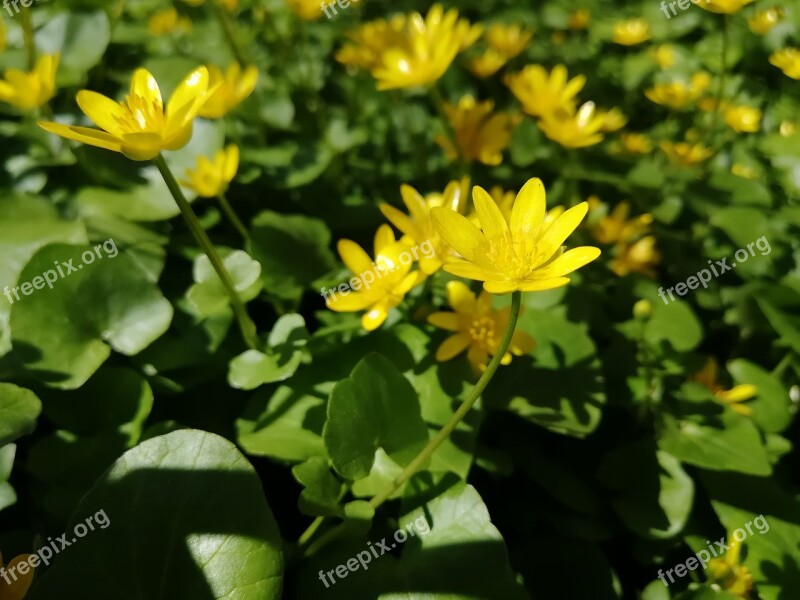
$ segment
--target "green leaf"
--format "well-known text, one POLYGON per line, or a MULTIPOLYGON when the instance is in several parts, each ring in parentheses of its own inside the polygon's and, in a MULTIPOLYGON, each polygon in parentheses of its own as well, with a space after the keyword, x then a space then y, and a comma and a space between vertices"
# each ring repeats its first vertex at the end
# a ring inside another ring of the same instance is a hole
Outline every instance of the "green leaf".
POLYGON ((0 446, 0 511, 15 504, 17 500, 17 496, 12 486, 8 481, 10 477, 13 466, 16 450, 16 444, 9 444, 4 446, 0 446))
POLYGON ((98 259, 92 248, 57 244, 40 249, 22 271, 20 281, 31 282, 48 272, 55 281, 51 290, 45 284, 13 304, 11 316, 12 341, 15 352, 33 374, 53 387, 73 389, 83 384, 109 356, 112 349, 126 355, 135 355, 167 331, 173 312, 171 305, 131 258, 122 253, 113 257, 109 254, 98 259), (63 266, 63 278, 54 267, 71 261, 75 271, 63 266))
POLYGON ((428 440, 428 430, 421 416, 419 401, 413 387, 387 359, 377 354, 370 354, 357 364, 349 377, 336 384, 330 396, 323 438, 335 470, 348 480, 356 480, 368 476, 373 465, 376 449, 383 448, 391 459, 404 467, 412 460, 428 440))
POLYGON ((652 313, 644 328, 644 336, 647 342, 658 347, 662 341, 666 341, 678 352, 688 351, 696 347, 702 339, 703 332, 702 325, 688 304, 676 298, 674 302, 665 305, 661 302, 652 302, 652 313))
POLYGON ((707 421, 697 418, 678 419, 668 414, 664 414, 663 427, 657 441, 660 448, 686 463, 713 470, 733 471, 762 476, 769 475, 772 470, 765 449, 758 431, 749 418, 737 414, 728 409, 707 421))
POLYGON ((308 516, 340 516, 342 512, 339 501, 344 492, 345 487, 335 476, 331 471, 326 460, 318 457, 313 457, 307 461, 292 468, 292 473, 295 478, 304 488, 298 501, 299 510, 308 516))
POLYGON ((265 210, 253 218, 249 254, 261 263, 264 286, 268 293, 279 298, 294 300, 300 297, 309 284, 333 268, 335 261, 329 249, 330 239, 330 232, 323 221, 300 215, 283 215, 265 210))
POLYGON ((280 535, 276 523, 263 495, 262 484, 253 468, 230 442, 213 434, 190 430, 182 430, 149 440, 124 454, 103 476, 83 499, 71 519, 67 532, 94 514, 96 522, 109 522, 105 528, 96 528, 57 559, 33 589, 31 600, 42 600, 59 596, 80 597, 86 600, 107 600, 111 588, 123 593, 125 598, 145 597, 152 600, 172 600, 176 598, 209 598, 231 600, 277 600, 281 594, 283 563, 280 535), (103 564, 102 576, 98 576, 97 564, 103 564))
POLYGON ((110 24, 106 11, 100 10, 93 12, 78 12, 73 10, 50 16, 45 25, 35 33, 36 45, 41 53, 61 53, 61 58, 57 79, 59 87, 67 87, 78 84, 84 81, 87 73, 100 62, 110 41, 110 24))
POLYGON ((745 404, 753 410, 752 419, 764 432, 775 433, 780 432, 788 427, 797 413, 797 405, 792 402, 788 392, 777 378, 755 364, 744 359, 736 359, 727 364, 727 369, 737 384, 753 384, 757 389, 757 397, 745 404))
POLYGON ((0 383, 0 448, 33 431, 38 417, 41 413, 42 407, 40 400, 32 391, 9 383, 0 383))
MULTIPOLYGON (((230 297, 213 267, 209 258, 204 254, 199 254, 195 260, 193 274, 195 282, 188 290, 186 297, 199 316, 208 316, 224 309, 230 305, 230 297)), ((235 288, 241 299, 245 303, 255 298, 261 290, 262 285, 259 277, 261 273, 261 265, 242 250, 234 250, 228 253, 222 252, 224 265, 229 272, 235 288)))

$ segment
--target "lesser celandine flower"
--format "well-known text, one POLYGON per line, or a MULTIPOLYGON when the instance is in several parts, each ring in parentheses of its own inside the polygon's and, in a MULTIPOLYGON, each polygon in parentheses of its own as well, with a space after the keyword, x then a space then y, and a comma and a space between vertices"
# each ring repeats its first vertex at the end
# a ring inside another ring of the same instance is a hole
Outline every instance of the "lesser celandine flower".
POLYGON ((667 69, 675 63, 675 54, 674 47, 669 44, 663 44, 651 49, 649 52, 661 69, 667 69))
POLYGON ((540 179, 529 179, 518 195, 513 206, 510 222, 506 221, 497 205, 485 190, 476 186, 473 191, 473 199, 480 223, 480 228, 455 211, 439 207, 431 210, 431 219, 436 230, 462 258, 449 259, 443 269, 455 275, 484 282, 484 289, 491 293, 502 294, 517 291, 537 291, 565 286, 570 280, 565 276, 600 256, 599 248, 581 247, 564 252, 562 244, 586 215, 587 206, 585 202, 566 211, 549 226, 545 225, 545 189, 540 179))
POLYGON ((759 131, 762 115, 761 111, 757 108, 748 106, 730 106, 725 109, 724 114, 724 119, 730 128, 739 133, 750 132, 750 133, 759 131))
POLYGON ((655 103, 666 106, 673 109, 682 109, 699 98, 708 87, 710 83, 710 76, 704 72, 699 72, 694 74, 689 82, 679 81, 657 84, 652 87, 645 90, 646 97, 655 103))
POLYGON ((654 236, 647 236, 630 243, 625 242, 617 245, 614 250, 615 254, 609 264, 612 271, 618 276, 622 277, 632 272, 640 273, 652 278, 656 277, 655 267, 660 261, 660 254, 656 248, 656 241, 654 236))
POLYGON ((769 62, 773 65, 779 68, 789 77, 795 79, 800 79, 800 49, 792 47, 778 50, 769 57, 769 62))
MULTIPOLYGON (((438 347, 435 357, 438 362, 448 361, 467 349, 467 358, 476 376, 484 371, 490 357, 497 354, 502 337, 508 325, 511 307, 495 311, 492 307, 492 296, 484 290, 477 298, 467 285, 459 281, 449 281, 446 288, 448 303, 455 312, 436 312, 428 316, 428 322, 437 327, 453 333, 438 347)), ((524 332, 516 331, 513 336, 508 350, 501 359, 501 364, 506 365, 510 363, 513 355, 521 356, 533 350, 535 346, 535 340, 524 332)))
POLYGON ((400 304, 407 293, 426 276, 420 271, 411 271, 413 259, 405 260, 406 256, 411 257, 411 246, 403 241, 396 241, 390 226, 385 224, 376 231, 374 243, 375 261, 355 242, 348 240, 340 240, 336 246, 342 260, 360 283, 348 291, 332 291, 326 298, 327 307, 338 312, 351 312, 368 311, 362 316, 361 324, 368 332, 377 329, 386 319, 390 310, 400 304))
POLYGON ((408 185, 401 186, 401 196, 408 211, 407 215, 387 203, 382 203, 379 207, 383 215, 412 242, 419 246, 430 243, 434 253, 424 253, 419 256, 419 267, 428 276, 441 268, 444 258, 451 254, 450 247, 434 228, 430 216, 431 209, 435 207, 446 207, 450 210, 462 212, 464 208, 467 180, 461 182, 455 181, 450 182, 442 194, 431 194, 424 198, 412 187, 408 185))
POLYGON ((502 161, 502 153, 510 143, 512 133, 519 121, 518 115, 503 113, 494 113, 494 102, 490 100, 477 102, 470 95, 460 98, 458 105, 444 104, 444 110, 455 134, 455 147, 449 137, 441 135, 436 137, 436 142, 445 149, 447 156, 452 160, 459 158, 467 162, 480 162, 487 165, 499 165, 502 161))
MULTIPOLYGON (((501 186, 493 186, 489 191, 490 196, 497 205, 506 222, 510 223, 512 211, 517 194, 512 191, 504 191, 501 186)), ((559 217, 565 211, 564 207, 559 205, 548 210, 545 216, 543 227, 547 227, 559 217)), ((467 216, 468 220, 478 227, 480 226, 480 220, 473 206, 472 210, 467 216)))
POLYGON ((508 61, 507 57, 493 49, 489 48, 481 54, 471 59, 467 64, 467 68, 476 76, 480 78, 485 78, 494 74, 505 65, 508 61))
POLYGON ((159 87, 154 77, 146 69, 138 69, 134 72, 129 93, 123 102, 117 102, 95 92, 83 90, 77 94, 77 103, 81 109, 100 129, 66 125, 52 122, 39 122, 40 126, 47 131, 75 141, 122 153, 130 159, 139 161, 150 160, 158 156, 162 150, 176 150, 186 145, 191 138, 193 121, 209 94, 207 68, 201 67, 191 72, 179 85, 164 108, 159 87))
POLYGON ((323 13, 323 6, 326 5, 320 1, 322 0, 285 0, 286 4, 291 11, 302 20, 309 21, 314 21, 320 19, 323 13))
POLYGON ((200 109, 199 116, 207 118, 220 118, 228 114, 254 91, 259 77, 258 69, 254 66, 247 66, 243 72, 238 63, 233 63, 227 67, 224 73, 219 67, 212 65, 208 67, 209 79, 209 87, 212 91, 209 95, 200 109))
POLYGON ((418 13, 413 13, 402 19, 383 22, 380 27, 373 29, 362 29, 350 38, 356 45, 364 41, 368 44, 362 49, 345 46, 337 55, 337 60, 346 64, 360 64, 370 69, 379 90, 427 86, 437 81, 450 66, 457 54, 473 44, 480 36, 482 29, 478 26, 472 26, 464 19, 460 19, 456 9, 445 11, 441 5, 434 4, 424 18, 418 13), (381 39, 375 38, 375 31, 389 32, 393 34, 381 39))
POLYGON ((558 110, 574 110, 577 93, 585 86, 586 79, 582 74, 568 81, 568 74, 566 66, 560 64, 555 66, 550 74, 540 65, 529 65, 516 74, 510 74, 505 77, 504 81, 521 104, 525 112, 533 116, 541 116, 552 113, 558 110))
POLYGON ((728 406, 737 413, 747 416, 752 415, 752 409, 748 406, 741 403, 756 397, 758 391, 755 385, 749 384, 742 384, 726 390, 719 382, 719 366, 717 362, 713 357, 709 357, 701 370, 692 376, 691 380, 703 385, 711 391, 720 402, 728 406))
POLYGON ((31 110, 39 108, 48 102, 54 95, 56 90, 55 79, 59 61, 59 55, 46 54, 40 57, 33 71, 27 72, 17 69, 7 69, 4 74, 4 78, 0 81, 0 100, 23 110, 31 110))
POLYGON ((748 18, 748 25, 751 31, 760 35, 766 35, 783 17, 783 9, 774 6, 773 8, 762 10, 748 18))
POLYGON ((622 201, 610 213, 599 219, 591 231, 594 238, 602 244, 613 244, 630 241, 641 236, 648 231, 653 219, 651 214, 645 213, 629 220, 630 210, 630 203, 622 201))
POLYGON ((151 16, 148 20, 148 29, 151 34, 156 35, 163 35, 181 32, 185 33, 191 30, 192 24, 188 18, 180 15, 173 5, 171 7, 158 11, 151 16))
POLYGON ((697 2, 696 5, 711 12, 722 14, 733 14, 737 13, 746 5, 754 1, 755 0, 704 0, 701 2, 697 2))
POLYGON ((616 22, 613 27, 612 39, 615 43, 627 46, 631 46, 639 44, 650 39, 651 37, 650 25, 647 21, 641 18, 634 18, 616 22))
POLYGON ((694 166, 703 162, 713 155, 713 151, 700 143, 662 141, 659 146, 673 164, 686 167, 694 166))
POLYGON ((484 35, 484 36, 489 47, 495 50, 509 59, 516 57, 525 50, 533 36, 531 31, 517 25, 509 25, 497 23, 489 26, 484 35))
POLYGON ((601 131, 606 121, 604 115, 597 113, 593 102, 587 102, 577 111, 559 110, 553 113, 544 115, 538 123, 540 130, 550 139, 567 148, 580 148, 590 146, 599 143, 603 138, 601 131))
POLYGON ((620 140, 625 151, 630 154, 649 154, 652 150, 653 146, 650 140, 646 135, 639 133, 626 132, 620 134, 620 140))
POLYGON ((386 20, 380 19, 362 24, 360 27, 347 33, 349 41, 334 55, 337 61, 347 66, 370 70, 376 68, 379 64, 384 51, 388 48, 403 46, 407 19, 406 15, 397 14, 386 20))
POLYGON ((569 29, 577 31, 578 30, 582 30, 587 28, 591 15, 589 10, 585 9, 578 9, 571 12, 568 17, 568 22, 567 22, 569 29))
POLYGON ((211 161, 206 156, 199 156, 194 169, 187 169, 181 184, 195 192, 198 196, 206 198, 216 197, 226 192, 237 171, 239 163, 239 148, 235 145, 230 145, 223 150, 218 150, 211 161))
POLYGON ((753 578, 749 569, 740 564, 742 543, 734 537, 734 532, 729 532, 727 539, 727 549, 724 556, 711 559, 708 564, 709 579, 717 586, 736 597, 745 600, 750 599, 753 586, 753 578))
POLYGON ((617 131, 623 128, 627 124, 628 120, 626 116, 617 108, 613 108, 607 111, 600 111, 599 114, 603 119, 603 124, 600 130, 605 133, 609 133, 617 131))

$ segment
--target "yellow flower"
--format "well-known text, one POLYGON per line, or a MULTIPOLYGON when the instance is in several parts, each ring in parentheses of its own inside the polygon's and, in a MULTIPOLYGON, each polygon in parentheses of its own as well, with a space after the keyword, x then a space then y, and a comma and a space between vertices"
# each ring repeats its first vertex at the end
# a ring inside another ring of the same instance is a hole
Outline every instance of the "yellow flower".
POLYGON ((613 108, 607 111, 599 111, 597 114, 603 118, 603 124, 600 130, 606 133, 609 133, 617 131, 625 126, 628 121, 627 117, 617 108, 613 108))
POLYGON ((195 170, 187 169, 185 179, 181 181, 182 185, 194 191, 198 196, 207 198, 216 197, 225 192, 236 174, 239 163, 239 148, 235 145, 230 145, 223 150, 218 151, 211 160, 204 156, 198 156, 195 170))
MULTIPOLYGON (((14 558, 5 566, 5 570, 9 572, 14 572, 16 576, 13 578, 5 576, 0 579, 0 600, 22 600, 25 596, 33 581, 35 569, 31 567, 23 574, 18 568, 22 563, 28 562, 35 555, 24 554, 14 558)), ((2 554, 0 554, 0 568, 3 564, 2 554)))
POLYGON ((0 82, 0 100, 10 104, 22 110, 30 110, 38 108, 44 105, 54 96, 56 89, 55 82, 60 56, 47 54, 40 57, 37 62, 36 66, 32 72, 27 72, 17 69, 6 69, 4 77, 0 82))
POLYGON ((622 242, 628 242, 643 235, 648 231, 653 219, 652 214, 646 213, 629 220, 630 206, 628 202, 620 202, 611 213, 601 218, 591 230, 592 235, 600 244, 614 244, 622 242))
POLYGON ((568 18, 568 27, 572 30, 582 30, 587 28, 590 18, 590 11, 586 9, 578 9, 571 12, 568 18))
POLYGON ((434 83, 446 72, 458 53, 470 46, 479 38, 482 30, 479 26, 472 26, 464 19, 459 19, 458 11, 454 9, 445 12, 441 5, 435 3, 424 18, 418 12, 387 22, 382 21, 364 26, 357 32, 350 35, 352 42, 337 53, 337 59, 344 64, 352 64, 370 69, 379 90, 424 86, 434 83), (383 33, 391 34, 383 37, 376 36, 383 33))
POLYGON ((577 112, 561 110, 551 114, 544 115, 538 123, 539 129, 550 139, 567 148, 578 148, 590 146, 599 143, 604 138, 600 132, 606 121, 602 114, 596 114, 594 102, 586 102, 577 112))
POLYGON ((158 11, 151 16, 148 21, 148 28, 150 33, 154 35, 163 35, 178 32, 187 32, 191 30, 192 24, 188 18, 179 15, 174 6, 158 11))
POLYGON ((480 78, 485 78, 494 74, 508 62, 508 58, 493 49, 489 48, 484 53, 473 58, 468 62, 467 67, 474 75, 480 78))
POLYGON ((676 81, 664 84, 657 84, 652 87, 645 90, 646 97, 656 104, 663 105, 673 109, 681 109, 698 99, 709 86, 710 82, 710 76, 704 72, 698 72, 692 76, 692 78, 688 84, 682 81, 676 81))
POLYGON ((697 2, 697 6, 714 13, 727 14, 733 14, 738 12, 746 5, 754 1, 755 0, 705 0, 701 2, 697 2))
POLYGON ((638 272, 652 278, 656 277, 655 267, 660 261, 660 255, 655 246, 656 239, 652 236, 646 236, 632 243, 621 243, 616 246, 614 258, 610 262, 610 268, 617 275, 621 277, 632 272, 638 272))
POLYGON ((728 126, 738 133, 747 132, 759 132, 762 115, 761 111, 757 108, 746 106, 732 106, 725 109, 724 115, 724 119, 728 126))
POLYGON ((434 273, 442 266, 444 258, 451 254, 450 247, 436 231, 433 226, 430 215, 432 208, 444 206, 453 211, 462 212, 466 201, 466 188, 468 184, 466 179, 461 182, 456 181, 450 182, 442 194, 430 194, 424 198, 412 187, 407 185, 401 186, 401 196, 408 211, 408 215, 386 203, 379 205, 381 212, 393 225, 418 246, 424 249, 423 244, 431 244, 434 253, 426 252, 419 256, 420 269, 427 275, 434 273))
POLYGON ((624 150, 630 154, 649 154, 652 150, 652 144, 646 135, 639 133, 621 133, 620 137, 624 150))
POLYGON ((800 79, 800 49, 791 47, 778 50, 770 56, 769 61, 771 64, 779 68, 789 77, 795 79, 800 79))
POLYGON ((752 409, 748 406, 741 403, 755 397, 758 392, 756 386, 749 384, 741 384, 727 390, 719 383, 718 378, 719 365, 713 357, 709 357, 702 369, 691 377, 690 380, 701 384, 708 388, 722 404, 726 405, 736 412, 743 415, 748 416, 752 414, 752 409))
MULTIPOLYGON (((493 186, 489 191, 489 195, 496 204, 507 223, 510 223, 513 207, 517 196, 515 192, 511 191, 504 191, 501 186, 493 186)), ((563 206, 556 206, 546 212, 544 222, 544 226, 548 226, 554 222, 565 210, 563 206)), ((475 225, 480 227, 480 221, 477 213, 473 207, 472 211, 467 215, 467 219, 475 225)))
POLYGON ((781 136, 785 138, 793 136, 796 131, 796 126, 794 122, 788 121, 782 121, 779 127, 779 132, 781 136))
POLYGON ((506 113, 493 113, 494 102, 490 100, 477 103, 471 96, 465 96, 460 99, 458 105, 444 104, 445 112, 455 133, 457 150, 448 135, 437 135, 436 142, 444 149, 449 159, 454 160, 460 157, 467 162, 477 161, 490 166, 499 165, 502 161, 502 153, 509 145, 512 133, 519 121, 518 115, 513 115, 506 113))
POLYGON ((517 291, 534 291, 551 289, 564 286, 570 281, 566 275, 596 259, 601 251, 593 247, 580 247, 564 252, 562 244, 577 227, 586 214, 588 206, 585 202, 566 211, 549 226, 545 225, 545 189, 540 179, 529 179, 520 191, 513 206, 510 222, 506 221, 497 205, 483 188, 476 186, 473 191, 473 199, 480 223, 480 228, 455 211, 440 206, 431 210, 431 218, 434 228, 449 245, 464 258, 452 258, 443 266, 444 270, 457 276, 482 281, 484 289, 490 293, 501 294, 517 291))
POLYGON ((325 297, 328 308, 337 312, 352 312, 367 311, 361 318, 362 327, 369 332, 377 329, 386 319, 390 310, 400 304, 407 293, 425 277, 421 271, 411 271, 413 261, 408 244, 402 241, 396 241, 390 226, 383 223, 377 230, 374 241, 375 261, 355 242, 345 239, 338 241, 337 248, 342 260, 355 277, 350 280, 351 291, 332 291, 325 297))
MULTIPOLYGON (((449 281, 446 288, 448 302, 455 312, 435 312, 428 317, 428 322, 437 327, 454 333, 438 347, 435 357, 438 362, 446 362, 467 349, 467 357, 473 371, 477 375, 484 371, 490 358, 497 354, 504 333, 507 327, 510 314, 510 307, 497 311, 492 308, 492 296, 484 290, 477 298, 465 283, 458 281, 449 281)), ((513 355, 521 356, 530 352, 535 348, 535 339, 521 331, 515 331, 508 350, 501 360, 501 364, 506 365, 510 363, 513 355)))
POLYGON ((209 80, 208 86, 212 91, 200 109, 199 116, 207 118, 221 118, 230 112, 252 93, 256 86, 259 75, 258 69, 254 66, 248 66, 243 73, 238 63, 232 63, 224 73, 215 65, 208 66, 209 80))
POLYGON ((756 171, 750 167, 743 165, 739 163, 734 163, 731 167, 731 174, 747 179, 756 179, 757 175, 756 171))
POLYGON ((645 20, 641 18, 633 18, 614 23, 613 29, 612 40, 616 43, 621 45, 630 46, 639 44, 650 39, 651 35, 649 23, 645 20))
POLYGON ((663 44, 651 49, 650 53, 661 69, 667 69, 675 63, 675 56, 674 47, 669 44, 663 44))
POLYGON ((488 46, 509 59, 516 57, 525 50, 533 36, 532 32, 516 25, 492 24, 487 30, 485 34, 485 38, 488 46))
POLYGON ((728 548, 724 557, 720 558, 713 558, 708 564, 709 577, 711 581, 736 597, 747 600, 753 588, 753 578, 749 569, 740 564, 741 542, 736 541, 732 532, 728 534, 728 548))
POLYGON ((586 83, 586 79, 582 74, 568 81, 568 74, 567 69, 562 63, 555 66, 550 74, 540 65, 529 65, 518 73, 506 75, 504 81, 521 104, 525 112, 533 116, 541 116, 560 110, 574 110, 576 96, 586 83))
POLYGON ((764 35, 768 33, 776 24, 782 20, 784 14, 782 9, 777 7, 772 8, 759 11, 748 18, 748 26, 753 33, 764 35))
POLYGON ((659 146, 662 150, 674 164, 687 167, 696 165, 703 162, 713 155, 713 151, 699 143, 695 143, 681 142, 675 143, 667 141, 662 141, 659 146))
POLYGON ((293 13, 301 19, 307 21, 314 21, 320 19, 323 14, 322 8, 324 4, 319 0, 285 0, 288 7, 293 13))
POLYGON ((136 69, 132 79, 129 93, 124 102, 116 102, 98 93, 86 90, 80 91, 77 96, 77 102, 82 111, 101 129, 73 126, 50 122, 39 122, 40 126, 47 131, 75 141, 122 153, 130 159, 141 161, 153 159, 163 150, 176 150, 186 145, 191 138, 193 121, 209 94, 208 84, 209 78, 207 68, 200 67, 189 74, 176 88, 165 109, 157 82, 146 69, 136 69))

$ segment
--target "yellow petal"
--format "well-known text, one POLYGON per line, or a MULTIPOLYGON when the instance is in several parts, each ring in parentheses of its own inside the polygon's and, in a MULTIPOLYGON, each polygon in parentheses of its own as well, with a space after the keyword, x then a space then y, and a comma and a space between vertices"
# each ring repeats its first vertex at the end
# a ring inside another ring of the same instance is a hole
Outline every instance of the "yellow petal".
POLYGON ((470 335, 466 333, 461 333, 448 337, 438 348, 435 357, 438 362, 444 362, 453 358, 465 350, 470 345, 471 339, 470 335))
POLYGON ((139 161, 150 160, 154 158, 161 152, 162 146, 162 139, 160 135, 156 133, 140 132, 138 133, 130 133, 122 135, 122 153, 133 160, 139 161))
POLYGON ((441 207, 436 207, 431 210, 430 217, 435 229, 447 242, 451 247, 468 260, 475 262, 484 262, 483 258, 489 248, 485 237, 478 228, 463 216, 449 209, 441 207))
POLYGON ((561 277, 574 271, 580 268, 599 257, 601 252, 598 248, 588 246, 571 249, 554 260, 546 267, 538 270, 533 273, 533 277, 539 279, 548 279, 556 277, 561 277))
POLYGON ((451 307, 458 313, 470 315, 475 311, 476 301, 476 296, 465 283, 458 281, 451 281, 447 283, 446 290, 448 302, 451 307))
POLYGON ((412 187, 406 184, 402 184, 400 190, 403 201, 413 219, 418 222, 424 222, 428 215, 428 206, 424 198, 412 187))
POLYGON ((729 405, 732 410, 742 415, 747 416, 752 416, 752 409, 748 405, 742 404, 738 404, 734 403, 729 405))
POLYGON ((362 327, 367 331, 372 331, 378 328, 386 319, 388 315, 388 308, 382 303, 376 305, 363 315, 361 321, 362 327))
POLYGON ((223 170, 223 176, 226 182, 230 182, 235 176, 238 169, 240 157, 240 152, 238 146, 231 144, 226 148, 224 157, 223 170))
POLYGON ((751 384, 741 384, 743 385, 738 385, 731 389, 726 391, 722 391, 718 393, 718 396, 726 402, 731 403, 735 403, 740 402, 754 398, 757 394, 757 387, 751 384))
POLYGON ((353 274, 358 275, 373 269, 372 261, 368 254, 356 243, 350 240, 342 239, 337 244, 337 250, 342 260, 347 267, 353 274))
POLYGON ((509 239, 509 230, 508 225, 497 204, 485 190, 479 186, 476 186, 473 191, 473 200, 475 207, 483 232, 490 243, 497 243, 509 239))
MULTIPOLYGON (((376 231, 374 239, 374 249, 376 256, 383 253, 396 242, 394 234, 390 226, 386 224, 382 224, 376 231)), ((400 255, 397 251, 396 253, 390 253, 394 259, 394 255, 395 254, 400 255)), ((397 261, 393 259, 393 262, 397 263, 397 261)))
POLYGON ((394 207, 385 203, 379 205, 380 212, 399 230, 404 234, 416 239, 419 233, 417 228, 409 217, 394 207))
POLYGON ((511 352, 519 356, 529 353, 535 349, 536 345, 535 339, 526 333, 521 331, 516 331, 513 336, 510 348, 511 352))
POLYGON ((16 557, 10 561, 5 570, 9 572, 13 570, 16 576, 16 579, 9 577, 13 582, 8 586, 5 581, 0 581, 0 597, 4 600, 22 600, 30 587, 34 576, 35 569, 28 569, 25 575, 21 574, 18 570, 19 565, 24 562, 28 562, 32 555, 25 554, 16 557))
POLYGON ((484 290, 492 294, 506 294, 520 289, 520 282, 515 280, 507 280, 505 281, 485 281, 483 285, 484 290))
POLYGON ((163 111, 163 103, 161 93, 157 82, 153 75, 145 69, 140 68, 135 71, 131 80, 130 93, 133 96, 139 96, 145 99, 148 103, 156 105, 158 111, 163 111))
POLYGON ((428 316, 428 323, 442 329, 450 331, 459 331, 460 327, 460 321, 458 315, 452 312, 437 312, 428 316))
POLYGON ((209 75, 207 67, 199 67, 187 75, 176 88, 169 100, 166 113, 169 126, 173 126, 172 119, 181 120, 181 125, 195 117, 208 91, 209 75), (181 119, 176 117, 181 112, 181 119), (189 108, 184 112, 185 107, 189 108))
POLYGON ((538 243, 538 250, 542 258, 540 264, 544 263, 551 258, 560 247, 566 239, 578 226, 585 216, 588 210, 588 202, 583 202, 564 212, 543 234, 538 243))
POLYGON ((331 290, 325 297, 327 307, 332 310, 338 312, 354 312, 366 309, 369 306, 374 303, 374 299, 370 294, 352 291, 352 290, 343 293, 339 291, 331 290))
POLYGON ((568 284, 570 280, 564 277, 545 280, 527 281, 522 282, 519 287, 520 291, 530 292, 535 291, 541 291, 558 288, 568 284))
POLYGON ((240 102, 251 94, 254 90, 258 81, 259 73, 258 69, 253 65, 247 67, 239 80, 236 93, 237 99, 240 102))
POLYGON ((515 243, 520 243, 524 238, 536 237, 539 233, 545 217, 546 195, 544 186, 541 180, 536 177, 528 180, 517 195, 512 208, 510 223, 510 230, 515 243))
POLYGON ((126 110, 118 103, 98 93, 87 90, 82 90, 77 93, 76 100, 78 105, 85 114, 99 127, 115 136, 120 136, 122 132, 119 125, 120 121, 126 118, 126 110))
POLYGON ((484 371, 488 363, 488 354, 479 344, 474 344, 469 347, 467 355, 468 360, 472 368, 473 372, 477 375, 484 371))
POLYGON ((121 140, 105 132, 87 127, 71 126, 53 122, 38 122, 39 126, 43 129, 49 132, 71 140, 117 152, 122 152, 121 145, 121 140))

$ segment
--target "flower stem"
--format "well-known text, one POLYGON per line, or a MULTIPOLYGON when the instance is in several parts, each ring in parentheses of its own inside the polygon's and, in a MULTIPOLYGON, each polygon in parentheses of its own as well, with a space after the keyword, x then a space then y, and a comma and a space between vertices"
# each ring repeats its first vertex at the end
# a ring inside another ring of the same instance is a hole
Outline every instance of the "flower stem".
POLYGON ((442 121, 448 137, 449 137, 456 155, 456 161, 458 164, 460 173, 464 171, 464 159, 458 144, 457 133, 447 113, 445 102, 438 86, 432 85, 429 89, 431 99, 438 114, 442 121))
POLYGON ((243 67, 247 64, 244 53, 239 45, 237 38, 237 33, 234 24, 230 19, 224 8, 219 5, 216 0, 212 0, 211 4, 216 17, 222 29, 227 42, 237 62, 243 67))
POLYGON ((217 197, 223 211, 236 229, 242 236, 246 242, 249 238, 249 233, 246 227, 235 212, 223 192, 218 195, 217 197))
MULTIPOLYGON (((512 305, 507 327, 497 351, 479 380, 465 401, 460 405, 451 418, 420 452, 388 486, 370 500, 369 504, 376 509, 387 500, 425 464, 445 441, 467 415, 491 380, 498 369, 502 359, 509 347, 515 331, 521 304, 521 292, 517 291, 512 294, 512 305)), ((340 535, 346 528, 346 524, 342 523, 322 534, 319 539, 305 550, 303 556, 310 556, 340 535)), ((309 542, 311 536, 303 534, 299 545, 303 546, 309 542)), ((315 522, 315 529, 319 528, 319 523, 315 522)))
POLYGON ((715 131, 719 114, 721 109, 722 98, 724 94, 724 87, 727 71, 727 57, 729 41, 729 20, 727 15, 723 15, 722 32, 721 69, 719 75, 718 87, 715 99, 715 104, 708 129, 706 133, 710 134, 715 131))
POLYGON ((256 326, 248 314, 244 305, 236 290, 231 276, 184 195, 177 181, 168 166, 162 155, 159 154, 154 160, 181 212, 195 240, 208 258, 221 281, 230 298, 232 307, 244 339, 251 349, 259 349, 259 343, 256 326))
POLYGON ((35 68, 37 57, 32 19, 31 9, 23 4, 21 17, 24 43, 27 54, 28 71, 33 71, 35 68))

